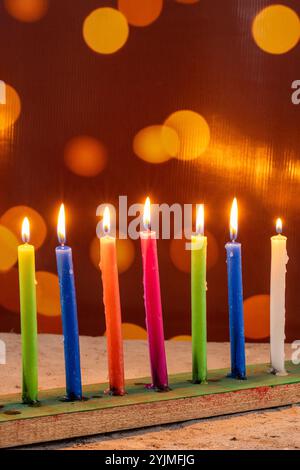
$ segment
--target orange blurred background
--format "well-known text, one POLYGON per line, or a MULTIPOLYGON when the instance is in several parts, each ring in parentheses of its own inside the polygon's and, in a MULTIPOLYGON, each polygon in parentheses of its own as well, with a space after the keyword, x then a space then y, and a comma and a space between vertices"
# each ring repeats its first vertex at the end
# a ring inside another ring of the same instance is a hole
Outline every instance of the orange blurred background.
MULTIPOLYGON (((275 233, 275 220, 279 215, 284 220, 284 232, 288 237, 287 312, 286 329, 288 342, 300 335, 300 298, 297 291, 300 261, 299 209, 300 167, 299 108, 291 102, 291 83, 298 78, 300 55, 300 4, 295 0, 276 2, 253 0, 163 0, 0 0, 0 79, 6 83, 6 104, 0 104, 0 163, 1 181, 0 214, 0 330, 20 332, 17 263, 17 252, 22 218, 27 215, 31 222, 32 241, 36 247, 38 312, 39 332, 61 332, 60 310, 55 258, 57 209, 62 200, 66 205, 68 242, 73 249, 77 289, 80 332, 85 335, 99 335, 105 332, 101 281, 98 267, 99 243, 96 237, 96 207, 103 203, 117 204, 119 195, 128 195, 128 204, 143 202, 147 194, 156 203, 205 203, 208 241, 208 340, 228 340, 227 282, 224 245, 228 238, 229 209, 234 195, 239 201, 239 239, 243 244, 243 265, 246 338, 251 341, 266 341, 269 335, 270 237, 275 233)), ((158 245, 166 338, 190 339, 190 256, 181 240, 160 240, 158 245)), ((124 337, 145 338, 140 246, 138 241, 117 240, 124 337)))

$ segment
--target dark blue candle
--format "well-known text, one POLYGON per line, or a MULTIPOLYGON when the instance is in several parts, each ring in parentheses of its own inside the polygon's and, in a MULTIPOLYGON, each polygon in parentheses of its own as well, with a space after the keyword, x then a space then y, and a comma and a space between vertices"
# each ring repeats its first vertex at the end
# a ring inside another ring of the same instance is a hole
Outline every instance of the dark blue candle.
POLYGON ((226 244, 227 260, 228 284, 229 319, 231 359, 231 377, 239 379, 246 379, 245 347, 244 326, 243 303, 242 265, 241 260, 241 244, 236 242, 237 232, 237 214, 238 210, 236 197, 232 205, 230 221, 230 226, 231 242, 226 244))
POLYGON ((82 400, 82 390, 80 360, 79 340, 76 295, 72 256, 72 252, 71 248, 65 245, 65 222, 64 205, 62 204, 59 212, 58 231, 58 237, 61 244, 56 250, 57 269, 59 278, 60 294, 62 321, 64 340, 65 367, 66 377, 66 391, 67 399, 72 400, 82 400))

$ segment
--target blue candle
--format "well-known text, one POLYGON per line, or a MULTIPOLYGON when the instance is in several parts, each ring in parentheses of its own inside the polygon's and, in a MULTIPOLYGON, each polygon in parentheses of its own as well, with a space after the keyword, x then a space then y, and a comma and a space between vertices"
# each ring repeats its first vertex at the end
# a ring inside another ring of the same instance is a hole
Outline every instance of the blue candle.
POLYGON ((59 279, 61 308, 64 342, 65 365, 66 379, 66 395, 68 400, 82 400, 82 390, 80 360, 79 340, 76 295, 72 256, 72 252, 71 248, 65 245, 65 220, 64 205, 62 204, 60 209, 58 221, 58 238, 61 245, 56 248, 56 253, 57 267, 59 279))
POLYGON ((236 242, 238 221, 238 210, 236 197, 234 199, 231 210, 230 223, 230 228, 231 242, 226 244, 228 281, 228 291, 229 313, 231 361, 231 372, 230 377, 240 379, 246 379, 245 348, 244 326, 243 303, 242 267, 241 260, 241 244, 236 242))

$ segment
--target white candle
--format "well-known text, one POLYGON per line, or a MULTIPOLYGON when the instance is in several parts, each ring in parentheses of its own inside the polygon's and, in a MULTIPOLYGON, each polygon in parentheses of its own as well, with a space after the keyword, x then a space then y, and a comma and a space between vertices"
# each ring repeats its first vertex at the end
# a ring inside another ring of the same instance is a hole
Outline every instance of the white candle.
POLYGON ((271 238, 271 273, 270 296, 270 342, 271 364, 271 371, 279 375, 286 375, 284 360, 285 361, 284 347, 285 337, 285 294, 286 272, 286 265, 288 261, 286 246, 287 238, 281 234, 282 230, 282 224, 281 219, 277 219, 276 226, 277 235, 272 237, 271 238))

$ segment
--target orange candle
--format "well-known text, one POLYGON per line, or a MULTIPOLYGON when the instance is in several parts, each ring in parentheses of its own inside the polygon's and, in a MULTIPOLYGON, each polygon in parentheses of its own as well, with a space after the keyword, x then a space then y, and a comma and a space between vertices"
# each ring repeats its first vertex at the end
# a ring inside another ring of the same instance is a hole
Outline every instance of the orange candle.
POLYGON ((107 206, 104 211, 103 222, 104 236, 100 238, 100 268, 102 273, 103 295, 103 299, 105 310, 107 346, 109 378, 109 393, 116 395, 124 395, 125 391, 124 380, 124 369, 123 346, 121 324, 121 310, 119 288, 116 248, 116 239, 109 235, 110 227, 110 214, 107 206))

